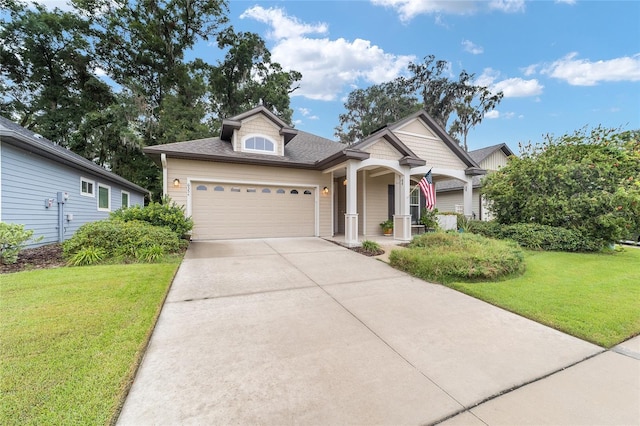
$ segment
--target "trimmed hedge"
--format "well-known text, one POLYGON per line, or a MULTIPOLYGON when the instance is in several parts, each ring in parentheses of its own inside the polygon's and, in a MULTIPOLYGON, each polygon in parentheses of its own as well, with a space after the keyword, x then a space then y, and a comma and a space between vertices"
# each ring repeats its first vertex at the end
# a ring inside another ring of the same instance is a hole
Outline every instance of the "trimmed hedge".
POLYGON ((454 281, 491 281, 523 273, 525 268, 523 252, 515 242, 501 241, 469 233, 453 233, 437 232, 423 234, 414 238, 406 250, 392 250, 389 259, 392 266, 425 280, 434 282, 447 283, 454 281))
POLYGON ((114 260, 131 261, 152 261, 158 259, 160 254, 179 253, 187 242, 181 239, 169 228, 155 226, 143 221, 125 221, 109 219, 85 224, 78 229, 72 238, 63 243, 63 256, 72 264, 91 264, 114 260))
POLYGON ((523 247, 536 250, 575 252, 589 252, 598 251, 602 248, 600 244, 596 242, 590 241, 582 235, 579 231, 545 225, 530 223, 524 223, 508 225, 504 225, 493 221, 489 222, 473 221, 469 223, 469 231, 471 232, 492 238, 514 240, 523 247))

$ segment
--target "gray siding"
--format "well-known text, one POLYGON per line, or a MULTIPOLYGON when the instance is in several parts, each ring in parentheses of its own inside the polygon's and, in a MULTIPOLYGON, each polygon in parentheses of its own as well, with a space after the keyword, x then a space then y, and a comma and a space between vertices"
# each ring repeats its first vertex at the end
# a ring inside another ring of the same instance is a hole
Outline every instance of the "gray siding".
POLYGON ((0 218, 1 222, 24 224, 26 229, 34 230, 34 237, 44 237, 37 243, 31 243, 30 247, 58 242, 58 213, 57 192, 66 192, 70 195, 64 206, 64 215, 72 214, 74 218, 70 221, 64 220, 64 239, 69 239, 79 227, 85 223, 107 218, 110 212, 98 211, 97 186, 99 182, 111 187, 111 211, 121 208, 121 195, 123 190, 130 193, 130 206, 144 203, 144 195, 103 178, 84 172, 80 172, 72 168, 6 144, 0 144, 1 195, 0 218), (90 197, 81 195, 81 177, 94 181, 96 197, 90 197), (54 198, 52 208, 45 208, 45 199, 54 198))

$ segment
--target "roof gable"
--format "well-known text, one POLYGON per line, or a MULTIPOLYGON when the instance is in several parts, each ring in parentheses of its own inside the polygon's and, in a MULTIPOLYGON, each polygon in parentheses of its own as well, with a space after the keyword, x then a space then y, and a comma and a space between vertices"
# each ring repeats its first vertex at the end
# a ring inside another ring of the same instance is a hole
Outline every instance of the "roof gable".
POLYGON ((288 125, 272 112, 263 106, 259 106, 243 113, 226 119, 223 118, 220 139, 227 141, 230 141, 233 135, 234 130, 239 130, 241 127, 244 121, 257 115, 260 114, 277 126, 279 129, 279 134, 284 137, 284 141, 285 145, 293 139, 298 132, 296 129, 294 129, 288 125))

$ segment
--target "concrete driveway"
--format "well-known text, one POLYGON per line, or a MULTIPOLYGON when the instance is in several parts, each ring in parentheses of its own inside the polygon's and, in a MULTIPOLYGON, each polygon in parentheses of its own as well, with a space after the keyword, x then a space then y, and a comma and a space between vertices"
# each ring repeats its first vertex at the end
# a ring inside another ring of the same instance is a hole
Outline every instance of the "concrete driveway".
POLYGON ((192 243, 176 276, 143 361, 118 421, 120 425, 229 424, 314 424, 429 424, 445 420, 449 424, 533 423, 540 424, 577 423, 586 418, 597 424, 635 424, 640 421, 638 379, 631 374, 640 366, 638 359, 603 349, 441 286, 415 279, 382 263, 319 238, 244 240, 192 243), (573 392, 589 387, 610 392, 605 406, 596 406, 588 398, 568 397, 574 375, 581 378, 573 392), (545 412, 539 401, 549 401, 545 412), (562 375, 576 371, 564 381, 562 375), (624 366, 608 371, 613 364, 624 366))

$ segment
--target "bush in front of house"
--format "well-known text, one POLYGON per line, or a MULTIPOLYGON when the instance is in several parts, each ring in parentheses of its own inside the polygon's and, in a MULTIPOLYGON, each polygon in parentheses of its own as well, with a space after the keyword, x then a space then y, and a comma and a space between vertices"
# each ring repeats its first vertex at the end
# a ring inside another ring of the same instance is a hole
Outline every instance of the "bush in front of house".
MULTIPOLYGON (((24 247, 28 240, 32 239, 34 232, 33 230, 25 230, 24 225, 18 224, 13 224, 4 222, 0 222, 0 261, 5 264, 13 264, 17 262, 19 253, 24 247)), ((36 240, 38 240, 42 240, 42 236, 36 240)))
POLYGON ((573 252, 588 252, 599 251, 602 244, 598 241, 589 241, 580 231, 532 223, 522 223, 510 225, 503 225, 496 222, 490 222, 472 221, 470 224, 470 231, 490 238, 507 239, 514 240, 523 247, 535 250, 560 251, 573 252))
POLYGON ((390 264, 395 267, 422 279, 433 282, 446 283, 457 281, 490 281, 521 274, 525 268, 523 252, 515 242, 497 240, 470 233, 454 233, 436 232, 423 234, 414 238, 406 249, 392 251, 390 255, 390 264))
POLYGON ((103 220, 82 225, 70 239, 63 243, 63 255, 70 264, 78 266, 83 265, 117 261, 128 262, 149 262, 158 260, 167 254, 179 253, 186 243, 167 227, 154 226, 147 222, 140 221, 103 220))
POLYGON ((191 217, 185 217, 184 207, 178 205, 167 197, 160 202, 152 202, 144 207, 138 205, 127 208, 120 209, 111 213, 110 218, 125 221, 144 221, 156 226, 165 226, 169 228, 180 237, 185 236, 193 227, 193 222, 191 217))

